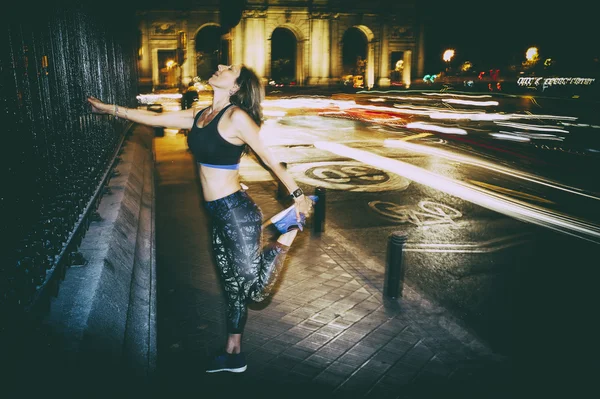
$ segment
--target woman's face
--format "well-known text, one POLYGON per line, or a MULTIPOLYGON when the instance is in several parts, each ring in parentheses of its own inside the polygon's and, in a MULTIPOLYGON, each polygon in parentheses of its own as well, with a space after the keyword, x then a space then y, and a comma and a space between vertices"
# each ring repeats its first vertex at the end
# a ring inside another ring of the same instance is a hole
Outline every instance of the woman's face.
POLYGON ((208 82, 211 86, 223 89, 229 90, 235 87, 236 83, 235 83, 240 74, 240 65, 219 65, 217 71, 209 78, 208 82))

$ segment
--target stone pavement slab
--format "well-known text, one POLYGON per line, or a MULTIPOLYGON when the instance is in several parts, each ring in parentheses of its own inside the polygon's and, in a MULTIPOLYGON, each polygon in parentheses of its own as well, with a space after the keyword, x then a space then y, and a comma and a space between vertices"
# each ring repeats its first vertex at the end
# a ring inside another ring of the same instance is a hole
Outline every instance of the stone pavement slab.
MULTIPOLYGON (((405 286, 403 298, 395 300, 383 297, 383 274, 366 267, 329 229, 317 236, 307 228, 294 242, 273 295, 263 303, 250 305, 248 320, 243 339, 243 351, 247 354, 248 370, 241 374, 222 373, 208 374, 203 372, 207 356, 225 343, 225 300, 211 255, 208 222, 201 200, 201 191, 192 159, 182 134, 168 134, 155 139, 156 173, 156 218, 158 285, 158 380, 155 392, 159 395, 180 393, 222 397, 310 397, 417 398, 449 397, 498 398, 515 397, 511 365, 508 359, 496 355, 442 308, 425 298, 409 286, 405 286)), ((248 183, 248 193, 260 206, 266 219, 285 207, 276 200, 277 186, 272 180, 248 183)))

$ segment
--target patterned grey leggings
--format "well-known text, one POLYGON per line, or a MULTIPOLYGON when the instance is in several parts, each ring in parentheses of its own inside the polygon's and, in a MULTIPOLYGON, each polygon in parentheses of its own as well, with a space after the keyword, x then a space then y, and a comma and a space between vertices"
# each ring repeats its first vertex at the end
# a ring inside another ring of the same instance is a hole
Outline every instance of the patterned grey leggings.
POLYGON ((223 282, 227 300, 227 329, 229 334, 237 334, 242 333, 247 317, 247 300, 259 302, 268 297, 282 268, 289 247, 277 242, 263 247, 262 238, 262 213, 260 209, 245 191, 239 191, 215 201, 206 202, 206 206, 212 219, 212 238, 213 254, 223 282))

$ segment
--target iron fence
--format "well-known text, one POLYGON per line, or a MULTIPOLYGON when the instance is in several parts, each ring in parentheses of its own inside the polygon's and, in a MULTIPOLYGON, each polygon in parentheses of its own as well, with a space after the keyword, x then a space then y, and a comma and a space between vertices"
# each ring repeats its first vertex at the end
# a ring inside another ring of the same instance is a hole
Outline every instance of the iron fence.
POLYGON ((128 126, 123 121, 108 117, 92 115, 86 99, 90 94, 108 102, 135 107, 137 90, 137 34, 132 13, 117 14, 84 6, 73 6, 54 9, 49 7, 31 12, 13 12, 0 29, 0 108, 2 136, 1 156, 2 190, 0 197, 0 228, 2 247, 0 269, 0 327, 8 325, 16 318, 42 314, 49 304, 50 295, 55 294, 68 266, 85 261, 78 254, 77 249, 92 219, 97 216, 96 209, 106 184, 113 173, 128 126))

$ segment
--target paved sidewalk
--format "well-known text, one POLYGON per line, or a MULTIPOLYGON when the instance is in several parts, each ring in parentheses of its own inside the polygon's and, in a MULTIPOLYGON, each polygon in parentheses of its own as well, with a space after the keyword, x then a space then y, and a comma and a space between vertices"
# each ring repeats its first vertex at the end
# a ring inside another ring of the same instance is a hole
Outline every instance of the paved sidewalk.
MULTIPOLYGON (((160 380, 155 392, 160 396, 181 393, 215 397, 308 398, 356 397, 379 398, 514 398, 511 364, 507 359, 497 356, 464 329, 443 309, 428 301, 407 285, 400 300, 383 298, 383 275, 368 268, 348 251, 329 228, 318 238, 307 228, 294 242, 274 295, 264 303, 251 305, 243 343, 248 362, 247 372, 240 374, 223 373, 207 374, 203 372, 207 355, 225 343, 225 301, 211 256, 209 232, 193 161, 185 143, 185 135, 167 134, 154 140, 156 159, 156 218, 158 285, 158 367, 160 380)), ((270 181, 248 183, 248 192, 268 217, 285 207, 275 200, 276 184, 270 181)))

